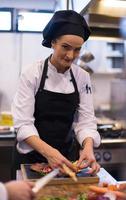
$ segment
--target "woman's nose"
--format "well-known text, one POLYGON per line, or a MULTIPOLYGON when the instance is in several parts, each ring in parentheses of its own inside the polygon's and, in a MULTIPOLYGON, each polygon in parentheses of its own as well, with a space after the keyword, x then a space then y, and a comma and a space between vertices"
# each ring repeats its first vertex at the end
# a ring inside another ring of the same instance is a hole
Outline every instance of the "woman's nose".
POLYGON ((75 51, 71 50, 67 52, 67 56, 69 59, 73 59, 74 57, 74 52, 75 51))

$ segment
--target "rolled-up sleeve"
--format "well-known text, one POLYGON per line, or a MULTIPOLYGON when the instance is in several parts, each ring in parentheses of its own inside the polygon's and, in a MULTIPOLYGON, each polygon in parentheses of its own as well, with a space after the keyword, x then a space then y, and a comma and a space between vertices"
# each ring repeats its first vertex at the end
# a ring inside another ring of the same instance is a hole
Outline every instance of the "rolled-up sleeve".
POLYGON ((92 94, 92 90, 90 78, 89 74, 86 71, 83 77, 81 75, 82 82, 80 79, 79 85, 80 83, 79 87, 80 103, 77 111, 75 115, 75 120, 73 124, 74 129, 75 133, 77 139, 81 146, 85 138, 90 137, 93 139, 94 143, 94 147, 98 147, 100 144, 101 140, 100 135, 97 131, 97 124, 96 119, 94 113, 93 99, 92 94))

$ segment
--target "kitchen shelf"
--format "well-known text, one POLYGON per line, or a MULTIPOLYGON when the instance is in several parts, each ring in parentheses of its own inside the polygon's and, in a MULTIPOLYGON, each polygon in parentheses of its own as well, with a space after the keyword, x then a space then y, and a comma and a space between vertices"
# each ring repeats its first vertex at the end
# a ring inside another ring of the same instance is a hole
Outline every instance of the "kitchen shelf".
POLYGON ((112 54, 110 55, 105 56, 108 58, 123 58, 123 55, 122 54, 118 55, 120 54, 115 55, 117 54, 113 55, 112 54))
POLYGON ((81 54, 84 54, 87 50, 87 52, 91 52, 94 55, 95 59, 89 63, 89 66, 92 70, 93 68, 94 73, 105 74, 118 74, 122 73, 124 69, 125 51, 125 44, 124 40, 119 39, 107 38, 99 38, 101 39, 94 37, 96 38, 91 38, 87 41, 86 46, 84 45, 81 51, 81 54))
POLYGON ((124 44, 121 40, 120 44, 118 40, 118 42, 114 41, 116 42, 111 41, 113 42, 107 42, 108 54, 107 52, 106 58, 110 60, 109 61, 111 64, 111 68, 114 69, 123 69, 124 65, 124 44))

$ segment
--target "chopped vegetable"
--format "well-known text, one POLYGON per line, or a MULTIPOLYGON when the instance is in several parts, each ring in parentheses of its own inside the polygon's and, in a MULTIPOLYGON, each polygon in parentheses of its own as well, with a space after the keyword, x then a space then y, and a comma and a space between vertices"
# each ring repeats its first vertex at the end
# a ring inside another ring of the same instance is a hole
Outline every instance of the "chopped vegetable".
POLYGON ((110 198, 108 197, 103 196, 99 196, 98 198, 97 196, 97 200, 110 200, 110 198))
POLYGON ((77 197, 77 200, 88 200, 87 194, 85 193, 81 194, 80 193, 77 197))

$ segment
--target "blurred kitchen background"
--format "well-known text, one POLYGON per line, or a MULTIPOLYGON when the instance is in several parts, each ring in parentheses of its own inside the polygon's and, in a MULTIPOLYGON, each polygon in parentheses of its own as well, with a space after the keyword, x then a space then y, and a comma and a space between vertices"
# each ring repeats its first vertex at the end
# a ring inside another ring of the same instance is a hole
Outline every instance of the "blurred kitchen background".
MULTIPOLYGON (((91 29, 92 33, 88 41, 82 47, 79 58, 75 62, 81 67, 85 69, 90 73, 92 82, 93 94, 95 111, 98 122, 98 129, 102 138, 102 144, 100 148, 95 150, 96 157, 100 164, 104 167, 118 180, 126 180, 126 158, 120 156, 126 154, 126 1, 124 0, 36 0, 0 0, 0 81, 0 101, 1 125, 8 125, 12 126, 11 115, 11 103, 17 87, 20 74, 30 64, 37 60, 45 58, 50 54, 52 50, 44 47, 41 45, 42 37, 42 30, 52 16, 54 12, 58 10, 71 9, 76 11, 85 17, 91 29)), ((7 164, 11 162, 12 150, 14 143, 14 132, 10 130, 5 131, 1 130, 0 143, 0 153, 5 155, 0 165, 1 174, 5 174, 2 180, 7 180, 11 177, 10 166, 12 166, 7 164)))

